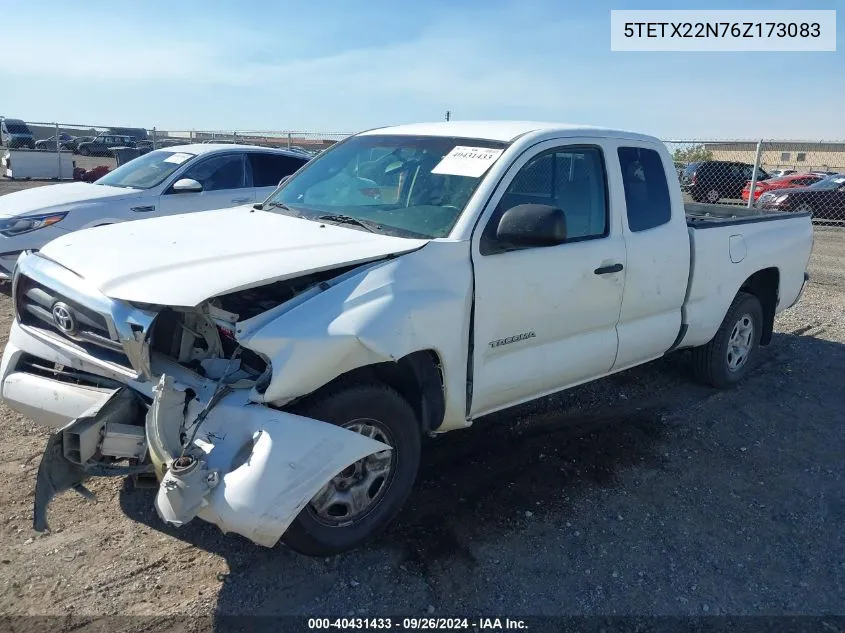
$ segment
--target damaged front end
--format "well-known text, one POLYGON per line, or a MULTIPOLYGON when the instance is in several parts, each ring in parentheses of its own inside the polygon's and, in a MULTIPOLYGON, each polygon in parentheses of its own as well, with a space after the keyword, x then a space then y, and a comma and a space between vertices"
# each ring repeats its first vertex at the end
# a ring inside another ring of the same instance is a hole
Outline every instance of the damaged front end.
POLYGON ((138 415, 146 407, 138 395, 127 387, 116 390, 99 410, 87 412, 50 438, 39 468, 36 490, 34 528, 40 531, 47 529, 46 511, 49 501, 58 493, 73 488, 87 497, 92 496, 82 484, 88 477, 124 475, 155 472, 161 480, 155 503, 159 516, 168 523, 179 527, 197 517, 217 525, 223 532, 236 532, 263 546, 272 547, 312 497, 340 471, 366 456, 391 449, 385 444, 340 427, 249 402, 248 390, 224 388, 217 390, 211 400, 202 403, 191 388, 177 384, 171 376, 163 375, 154 389, 154 398, 144 417, 138 415))
MULTIPOLYGON (((267 358, 242 346, 238 339, 245 319, 253 326, 320 293, 352 270, 348 267, 214 298, 194 308, 131 304, 99 298, 110 325, 135 377, 53 435, 49 440, 38 472, 33 525, 39 532, 47 529, 47 505, 56 494, 70 489, 91 497, 83 482, 90 477, 154 473, 160 483, 154 506, 163 521, 177 527, 197 517, 217 525, 224 532, 236 532, 263 546, 273 547, 307 503, 341 471, 374 453, 392 450, 386 444, 338 426, 290 413, 255 400, 254 395, 269 381, 272 369, 267 358), (116 324, 118 317, 136 316, 116 324)), ((28 287, 23 297, 34 296, 28 287)), ((82 303, 65 302, 75 308, 82 303)))

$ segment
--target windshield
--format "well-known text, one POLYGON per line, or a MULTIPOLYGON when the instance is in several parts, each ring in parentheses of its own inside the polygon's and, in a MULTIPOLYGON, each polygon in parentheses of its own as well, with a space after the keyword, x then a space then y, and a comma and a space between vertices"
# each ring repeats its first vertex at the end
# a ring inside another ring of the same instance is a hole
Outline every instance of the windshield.
POLYGON ((164 150, 157 150, 133 159, 97 180, 94 184, 128 188, 147 189, 157 186, 182 166, 194 158, 194 154, 164 150))
POLYGON ((31 133, 27 126, 21 123, 13 123, 6 120, 6 127, 7 131, 11 134, 23 134, 30 135, 31 133))
POLYGON ((825 190, 833 190, 845 184, 845 175, 837 175, 825 178, 809 186, 810 189, 825 190))
POLYGON ((506 147, 505 143, 475 139, 396 135, 362 135, 338 144, 311 161, 265 203, 265 208, 294 214, 310 219, 332 215, 339 223, 343 215, 349 227, 356 228, 356 220, 376 232, 405 237, 437 238, 448 235, 483 176, 506 147))

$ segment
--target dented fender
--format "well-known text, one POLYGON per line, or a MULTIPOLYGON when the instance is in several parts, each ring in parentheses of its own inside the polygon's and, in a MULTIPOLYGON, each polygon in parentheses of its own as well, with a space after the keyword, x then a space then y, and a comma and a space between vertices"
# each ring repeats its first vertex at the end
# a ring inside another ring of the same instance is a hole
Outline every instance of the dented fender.
POLYGON ((195 399, 186 402, 188 395, 168 376, 163 376, 154 390, 154 401, 147 415, 146 428, 151 458, 162 477, 155 504, 159 516, 170 524, 181 525, 196 517, 217 525, 224 533, 236 532, 265 547, 274 546, 293 520, 322 487, 346 467, 371 454, 391 449, 385 444, 332 424, 273 409, 250 401, 248 390, 236 390, 225 395, 211 409, 196 429, 185 425, 196 418, 204 404, 195 399), (183 452, 178 440, 182 428, 193 438, 183 452))
POLYGON ((340 375, 364 366, 397 361, 415 352, 427 350, 436 354, 442 369, 446 407, 443 430, 466 426, 466 387, 472 288, 471 270, 466 249, 451 243, 431 242, 421 249, 347 273, 318 291, 294 299, 286 305, 238 324, 236 337, 241 345, 268 360, 272 373, 265 389, 252 391, 252 400, 280 406, 314 391, 340 375))

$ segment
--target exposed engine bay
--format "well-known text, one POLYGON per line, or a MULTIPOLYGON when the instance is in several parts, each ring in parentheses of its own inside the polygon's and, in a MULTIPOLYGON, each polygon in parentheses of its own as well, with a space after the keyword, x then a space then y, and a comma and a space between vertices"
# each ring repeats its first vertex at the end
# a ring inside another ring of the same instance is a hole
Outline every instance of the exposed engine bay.
POLYGON ((215 297, 195 308, 184 309, 162 308, 156 318, 150 336, 150 350, 171 358, 204 378, 219 380, 227 366, 226 360, 238 354, 234 366, 229 366, 226 380, 257 380, 267 370, 267 361, 258 354, 240 346, 236 339, 238 323, 252 318, 279 306, 307 291, 318 287, 357 267, 346 266, 215 297))

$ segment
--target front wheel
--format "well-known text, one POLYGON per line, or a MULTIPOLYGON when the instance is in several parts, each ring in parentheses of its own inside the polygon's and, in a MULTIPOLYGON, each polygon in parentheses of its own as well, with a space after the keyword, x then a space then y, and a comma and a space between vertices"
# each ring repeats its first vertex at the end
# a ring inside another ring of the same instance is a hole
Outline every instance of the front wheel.
POLYGON ((761 338, 763 318, 761 305, 757 297, 744 292, 738 292, 716 334, 708 344, 693 349, 693 368, 697 379, 714 387, 725 388, 732 386, 742 380, 749 371, 761 338))
POLYGON ((352 549, 382 530, 398 513, 412 489, 419 465, 421 438, 420 427, 413 410, 406 400, 392 388, 380 383, 343 385, 298 407, 296 413, 343 427, 387 444, 393 449, 373 454, 351 465, 339 473, 314 496, 289 527, 283 538, 288 546, 300 553, 313 556, 329 556, 352 549))
POLYGON ((89 148, 85 147, 81 147, 78 151, 83 156, 90 156, 91 152, 89 148))

